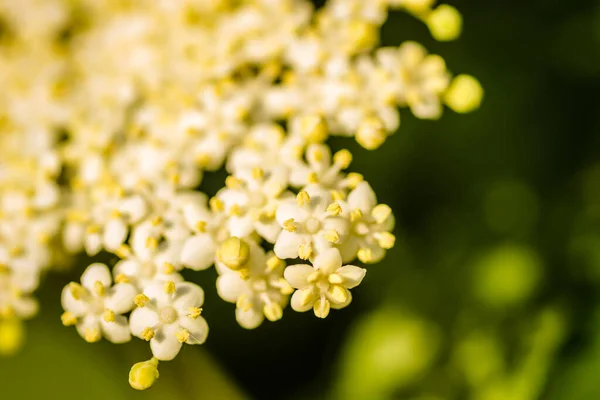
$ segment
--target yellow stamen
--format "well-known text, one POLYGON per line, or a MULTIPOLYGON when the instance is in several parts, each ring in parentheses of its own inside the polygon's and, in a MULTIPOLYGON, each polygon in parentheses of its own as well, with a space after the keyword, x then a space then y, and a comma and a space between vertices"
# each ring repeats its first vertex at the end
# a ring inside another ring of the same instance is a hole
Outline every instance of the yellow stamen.
POLYGON ((118 283, 129 283, 130 281, 129 277, 127 275, 120 273, 115 278, 115 282, 118 283))
POLYGON ((205 221, 198 221, 195 225, 196 230, 201 233, 205 233, 206 232, 206 228, 207 224, 205 221))
POLYGON ((373 257, 371 249, 366 248, 362 248, 357 252, 357 256, 361 262, 367 263, 371 263, 373 261, 373 257))
POLYGON ((339 232, 333 229, 324 234, 324 236, 329 242, 334 243, 338 243, 340 239, 340 235, 339 232))
POLYGON ((164 285, 164 292, 170 295, 174 294, 176 291, 176 286, 174 282, 172 281, 166 281, 164 285))
POLYGON ((374 218, 376 222, 380 224, 386 221, 390 216, 392 212, 391 208, 388 206, 384 204, 380 204, 376 206, 375 206, 371 212, 371 214, 374 218))
POLYGON ((189 311, 188 317, 195 320, 196 319, 200 316, 203 310, 199 307, 189 307, 188 311, 189 311))
POLYGON ((142 294, 138 294, 134 299, 134 303, 137 304, 135 305, 141 308, 146 306, 146 305, 150 300, 146 295, 142 294))
POLYGON ((109 323, 116 321, 115 320, 115 315, 114 311, 110 310, 111 309, 106 309, 103 315, 103 320, 109 323))
POLYGON ((334 202, 329 205, 326 210, 331 216, 338 216, 342 211, 342 209, 338 202, 334 202))
POLYGON ((149 341, 153 338, 154 338, 155 334, 154 330, 150 327, 145 327, 141 334, 141 338, 144 340, 149 341))
POLYGON ((79 300, 83 298, 87 292, 85 288, 83 288, 80 284, 73 282, 72 281, 69 285, 69 289, 72 296, 75 300, 79 300))
POLYGON ((353 223, 359 220, 363 217, 363 214, 361 210, 359 209, 355 209, 351 211, 350 215, 350 219, 353 223))
POLYGON ((345 303, 348 299, 348 295, 347 292, 342 286, 333 284, 335 285, 331 285, 328 291, 329 297, 336 303, 341 304, 345 303))
POLYGON ((387 250, 393 248, 395 243, 396 238, 395 237, 392 233, 386 232, 379 232, 374 235, 376 240, 377 240, 380 247, 387 250))
POLYGON ((93 343, 98 341, 102 338, 97 328, 87 328, 85 331, 84 335, 84 339, 89 343, 93 343))
POLYGON ((222 201, 219 199, 215 197, 214 197, 210 199, 209 202, 210 207, 213 212, 223 212, 225 207, 222 201))
POLYGON ((66 311, 61 316, 61 320, 63 325, 66 326, 72 326, 77 324, 77 317, 72 312, 66 311))
POLYGON ((263 308, 263 312, 266 318, 271 321, 273 322, 278 320, 282 318, 283 312, 282 308, 279 304, 272 302, 266 304, 263 308))
POLYGON ((252 175, 255 180, 262 180, 264 177, 264 172, 261 168, 257 167, 254 167, 252 171, 252 175))
POLYGON ((313 252, 311 243, 303 243, 299 245, 298 251, 299 257, 304 260, 305 260, 309 259, 313 252))
POLYGON ((284 229, 289 232, 295 232, 297 229, 297 227, 295 223, 293 218, 291 218, 283 222, 283 229, 284 229))
POLYGON ((187 341, 189 339, 190 335, 189 331, 188 331, 184 328, 183 328, 177 332, 176 335, 177 340, 181 343, 183 343, 187 341))
POLYGON ((297 201, 298 205, 302 206, 310 203, 311 200, 309 194, 305 191, 300 191, 297 196, 297 201))
POLYGON ((272 272, 278 269, 278 268, 282 268, 285 267, 285 262, 277 257, 273 256, 268 259, 266 264, 267 268, 267 272, 272 272))
POLYGON ((95 281, 94 284, 94 291, 97 296, 104 296, 105 292, 105 288, 104 284, 100 281, 95 281))

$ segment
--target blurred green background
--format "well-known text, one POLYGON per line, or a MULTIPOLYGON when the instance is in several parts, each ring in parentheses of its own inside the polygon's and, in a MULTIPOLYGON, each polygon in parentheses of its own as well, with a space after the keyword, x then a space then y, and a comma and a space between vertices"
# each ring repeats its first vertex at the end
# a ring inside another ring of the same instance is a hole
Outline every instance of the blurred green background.
MULTIPOLYGON (((460 10, 465 19, 462 37, 454 43, 435 43, 424 24, 402 13, 392 13, 382 32, 383 45, 397 45, 406 40, 416 40, 445 58, 453 73, 471 73, 479 79, 487 92, 480 111, 465 116, 447 111, 439 121, 419 121, 404 110, 400 130, 376 153, 368 153, 346 139, 333 140, 334 148, 350 147, 356 157, 351 169, 362 172, 378 194, 380 202, 390 204, 397 217, 397 244, 382 263, 370 267, 368 277, 355 293, 352 306, 319 321, 311 314, 286 313, 281 322, 265 324, 255 331, 246 331, 236 324, 233 305, 221 301, 215 293, 215 271, 189 275, 207 290, 205 314, 212 331, 205 346, 186 347, 175 361, 161 364, 159 381, 150 391, 139 393, 130 388, 126 378, 131 364, 151 357, 147 344, 138 341, 119 347, 103 342, 90 345, 61 325, 58 289, 77 274, 50 277, 41 288, 42 313, 27 325, 27 344, 17 356, 0 358, 0 392, 3 399, 59 398, 64 399, 278 399, 535 400, 600 400, 600 228, 600 5, 597 1, 505 0, 460 0, 447 2, 460 10)), ((206 183, 216 189, 224 177, 217 174, 206 183)))

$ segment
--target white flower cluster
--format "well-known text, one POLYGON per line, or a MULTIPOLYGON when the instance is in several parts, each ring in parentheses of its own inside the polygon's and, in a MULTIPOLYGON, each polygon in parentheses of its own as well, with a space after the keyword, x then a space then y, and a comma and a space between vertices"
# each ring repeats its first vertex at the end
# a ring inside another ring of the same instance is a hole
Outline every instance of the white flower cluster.
POLYGON ((346 263, 377 263, 394 244, 394 218, 388 205, 379 204, 370 185, 356 172, 346 172, 353 158, 348 149, 333 153, 326 141, 330 135, 353 136, 365 149, 376 149, 400 126, 398 107, 407 107, 419 118, 439 118, 443 103, 461 113, 477 109, 483 93, 475 78, 463 75, 453 80, 443 60, 414 42, 376 50, 379 28, 387 18, 388 7, 401 8, 424 21, 438 40, 451 40, 460 34, 461 15, 449 5, 434 6, 430 0, 331 0, 318 11, 306 0, 130 0, 118 1, 70 0, 0 0, 0 8, 0 176, 0 318, 30 318, 38 309, 32 295, 47 269, 66 264, 69 256, 83 251, 92 257, 105 250, 121 259, 111 268, 98 262, 87 267, 79 283, 69 283, 62 292, 63 324, 73 325, 86 341, 128 342, 132 335, 150 342, 153 358, 131 368, 130 384, 144 390, 156 380, 158 360, 172 360, 184 344, 201 344, 207 337, 208 325, 201 315, 204 295, 200 286, 183 280, 181 269, 204 270, 215 265, 218 272, 217 289, 222 299, 235 304, 238 324, 251 330, 266 320, 279 321, 288 302, 296 312, 312 310, 320 318, 351 303, 351 289, 360 284, 366 270, 346 263), (229 173, 224 186, 212 199, 200 191, 204 172, 223 168, 229 173), (286 259, 299 259, 305 264, 286 266, 286 259))

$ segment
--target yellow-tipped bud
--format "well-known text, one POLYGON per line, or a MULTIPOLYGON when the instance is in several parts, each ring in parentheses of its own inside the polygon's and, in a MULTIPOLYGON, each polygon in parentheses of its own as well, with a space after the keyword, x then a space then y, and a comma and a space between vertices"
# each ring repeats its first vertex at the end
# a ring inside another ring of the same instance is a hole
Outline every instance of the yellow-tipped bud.
POLYGON ((433 37, 439 41, 451 41, 456 39, 460 36, 462 29, 462 16, 456 8, 446 4, 441 4, 427 16, 425 21, 433 37))
POLYGON ((223 242, 218 251, 219 260, 229 268, 236 271, 242 269, 247 264, 250 254, 250 250, 248 244, 243 240, 235 236, 229 238, 223 242))
POLYGON ((129 382, 131 387, 137 390, 145 390, 151 387, 154 383, 159 377, 158 365, 158 361, 155 357, 150 360, 146 361, 137 363, 133 365, 130 371, 129 376, 129 382))
POLYGON ((358 128, 355 137, 357 142, 364 148, 368 150, 374 150, 380 147, 384 143, 388 136, 384 125, 380 119, 372 117, 363 121, 358 128))
POLYGON ((445 103, 454 111, 458 113, 469 113, 479 108, 484 95, 484 91, 481 85, 477 79, 469 75, 463 74, 455 77, 446 92, 444 98, 445 103))
POLYGON ((328 128, 327 123, 324 118, 318 115, 304 115, 300 120, 300 133, 308 142, 313 143, 319 143, 323 142, 327 139, 328 135, 328 128))

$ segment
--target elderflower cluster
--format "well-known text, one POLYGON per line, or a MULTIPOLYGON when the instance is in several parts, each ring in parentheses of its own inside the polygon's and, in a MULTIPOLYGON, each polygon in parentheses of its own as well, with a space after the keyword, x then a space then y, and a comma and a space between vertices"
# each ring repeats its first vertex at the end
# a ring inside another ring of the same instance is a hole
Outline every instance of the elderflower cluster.
POLYGON ((445 104, 460 113, 478 108, 483 92, 476 79, 463 74, 454 80, 443 59, 414 42, 377 49, 379 30, 390 8, 404 10, 426 23, 436 40, 452 40, 460 34, 462 19, 454 8, 427 0, 331 0, 318 10, 307 0, 134 0, 112 1, 74 0, 0 0, 0 198, 0 319, 20 321, 36 314, 35 290, 43 276, 83 251, 91 258, 104 251, 119 257, 115 265, 93 263, 62 291, 63 325, 73 326, 85 341, 129 342, 133 337, 148 341, 153 358, 133 366, 129 380, 134 389, 147 389, 158 377, 158 362, 174 359, 184 344, 195 345, 206 341, 209 326, 202 316, 204 289, 181 276, 184 269, 202 271, 214 265, 219 275, 216 284, 220 298, 235 304, 235 318, 245 329, 281 319, 288 303, 297 312, 312 310, 320 319, 352 302, 351 290, 360 284, 367 271, 362 266, 379 262, 394 245, 394 219, 390 207, 379 203, 373 190, 360 173, 348 172, 353 156, 347 149, 334 152, 326 143, 330 135, 351 136, 368 151, 380 147, 400 125, 399 108, 408 108, 417 118, 439 119, 445 104), (211 198, 202 192, 203 174, 224 168, 228 174, 224 187, 211 198))

